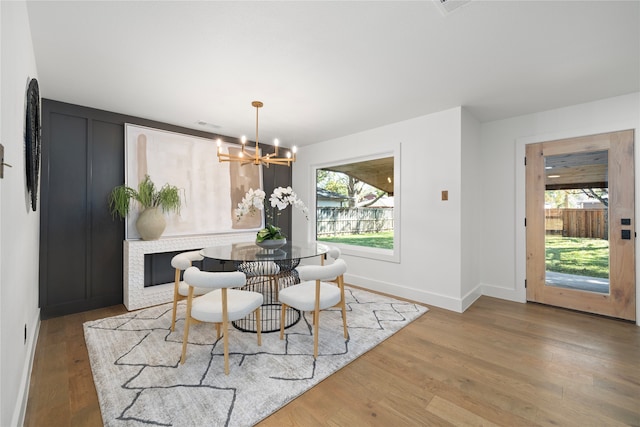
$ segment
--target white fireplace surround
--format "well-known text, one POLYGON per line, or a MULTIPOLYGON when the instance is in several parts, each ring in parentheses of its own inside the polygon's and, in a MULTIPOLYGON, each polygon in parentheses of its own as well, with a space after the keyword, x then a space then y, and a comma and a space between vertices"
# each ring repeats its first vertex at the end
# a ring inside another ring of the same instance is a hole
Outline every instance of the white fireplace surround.
POLYGON ((124 281, 123 298, 125 307, 130 311, 170 302, 173 298, 174 286, 173 282, 144 288, 144 259, 146 254, 191 250, 199 248, 237 243, 255 242, 255 231, 251 232, 192 236, 165 238, 153 241, 133 240, 124 240, 124 264, 123 269, 124 281))

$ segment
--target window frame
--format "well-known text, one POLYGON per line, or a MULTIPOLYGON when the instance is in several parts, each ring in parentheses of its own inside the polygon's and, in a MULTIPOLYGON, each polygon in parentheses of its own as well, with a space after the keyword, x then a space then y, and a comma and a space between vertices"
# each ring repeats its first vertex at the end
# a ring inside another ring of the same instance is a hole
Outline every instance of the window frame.
POLYGON ((400 180, 401 148, 401 143, 396 143, 390 150, 378 152, 369 155, 346 158, 334 161, 315 164, 311 164, 311 178, 312 188, 310 192, 313 209, 310 213, 313 219, 313 226, 311 240, 320 243, 327 243, 317 240, 317 170, 344 164, 355 163, 388 157, 393 157, 394 161, 394 212, 393 249, 373 248, 369 247, 344 244, 331 242, 330 244, 339 248, 344 255, 396 263, 400 263, 401 243, 401 184, 400 180))

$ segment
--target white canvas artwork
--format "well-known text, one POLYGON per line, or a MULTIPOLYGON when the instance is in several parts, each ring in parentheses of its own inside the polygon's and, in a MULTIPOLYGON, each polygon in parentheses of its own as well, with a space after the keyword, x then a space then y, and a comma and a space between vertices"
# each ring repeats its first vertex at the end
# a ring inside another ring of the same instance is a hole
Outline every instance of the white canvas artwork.
MULTIPOLYGON (((163 237, 234 232, 244 230, 253 231, 262 227, 263 219, 260 215, 237 222, 233 211, 249 188, 262 188, 262 174, 261 166, 232 164, 227 162, 222 163, 217 160, 217 146, 215 141, 208 139, 134 125, 125 124, 125 153, 126 169, 125 184, 136 189, 147 173, 158 188, 167 183, 180 188, 182 197, 182 206, 179 214, 166 214, 167 225, 163 237)), ((140 238, 135 226, 139 211, 133 209, 127 219, 126 230, 126 239, 131 240, 140 238)), ((226 151, 240 150, 236 144, 223 144, 222 149, 226 151)))

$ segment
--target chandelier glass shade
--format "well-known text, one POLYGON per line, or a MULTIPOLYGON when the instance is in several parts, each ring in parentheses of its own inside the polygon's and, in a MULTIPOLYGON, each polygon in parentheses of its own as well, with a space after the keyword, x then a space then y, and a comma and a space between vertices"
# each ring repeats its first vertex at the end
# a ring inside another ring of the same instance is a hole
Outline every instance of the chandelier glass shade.
POLYGON ((241 139, 242 147, 240 153, 236 155, 222 152, 222 141, 218 138, 217 143, 218 147, 217 152, 217 156, 220 162, 238 162, 242 164, 266 165, 268 168, 271 164, 291 166, 291 163, 295 161, 295 156, 297 149, 294 145, 291 150, 286 150, 285 157, 279 157, 279 142, 276 138, 274 141, 274 152, 263 155, 260 154, 258 134, 258 114, 259 110, 264 104, 260 101, 253 101, 251 105, 256 108, 256 127, 255 150, 252 154, 245 149, 247 140, 243 135, 241 139))

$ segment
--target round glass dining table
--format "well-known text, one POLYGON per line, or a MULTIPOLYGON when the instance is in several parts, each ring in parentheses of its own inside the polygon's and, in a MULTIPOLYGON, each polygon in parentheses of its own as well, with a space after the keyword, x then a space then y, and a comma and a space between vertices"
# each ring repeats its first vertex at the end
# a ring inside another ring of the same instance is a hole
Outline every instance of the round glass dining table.
MULTIPOLYGON (((232 262, 237 270, 246 274, 247 282, 243 289, 262 293, 264 299, 261 309, 260 323, 262 332, 274 332, 280 330, 280 322, 283 321, 285 328, 292 326, 300 320, 300 312, 288 306, 284 319, 281 319, 281 305, 278 299, 278 293, 280 289, 300 282, 296 269, 302 259, 321 256, 327 253, 329 249, 327 245, 316 243, 304 243, 288 242, 283 246, 277 249, 264 249, 253 243, 237 243, 203 248, 199 253, 205 257, 226 262, 232 262)), ((234 327, 240 330, 253 332, 257 331, 256 315, 253 313, 243 319, 233 322, 234 327)))

